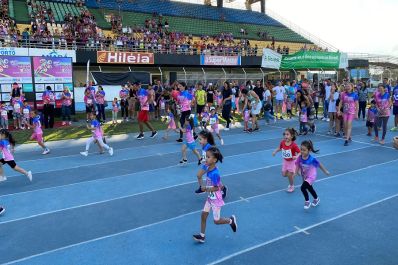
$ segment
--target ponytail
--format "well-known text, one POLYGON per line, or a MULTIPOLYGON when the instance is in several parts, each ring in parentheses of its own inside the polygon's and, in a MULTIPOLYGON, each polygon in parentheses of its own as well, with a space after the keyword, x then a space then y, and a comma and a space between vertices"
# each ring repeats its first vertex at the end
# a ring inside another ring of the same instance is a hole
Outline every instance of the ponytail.
POLYGON ((319 151, 320 150, 315 150, 314 146, 311 140, 306 140, 302 142, 301 145, 306 147, 309 151, 309 152, 318 153, 319 151))

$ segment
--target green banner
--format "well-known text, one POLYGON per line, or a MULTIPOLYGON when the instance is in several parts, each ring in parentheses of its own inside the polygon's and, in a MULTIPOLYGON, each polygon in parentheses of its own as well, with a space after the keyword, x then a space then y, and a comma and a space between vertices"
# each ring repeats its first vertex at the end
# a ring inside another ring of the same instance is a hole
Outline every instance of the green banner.
POLYGON ((329 52, 307 51, 300 51, 296 53, 291 55, 283 55, 281 65, 281 69, 287 70, 288 69, 335 69, 344 68, 344 62, 341 62, 341 60, 346 60, 342 54, 337 52, 329 52))

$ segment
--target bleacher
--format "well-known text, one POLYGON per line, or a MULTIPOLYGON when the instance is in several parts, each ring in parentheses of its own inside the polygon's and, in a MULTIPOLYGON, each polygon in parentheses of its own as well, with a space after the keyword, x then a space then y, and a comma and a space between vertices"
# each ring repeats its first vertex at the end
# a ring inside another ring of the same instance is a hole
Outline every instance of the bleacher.
MULTIPOLYGON (((209 7, 204 5, 183 3, 164 0, 136 0, 132 1, 121 1, 120 6, 120 10, 145 13, 153 13, 155 12, 159 14, 171 16, 179 16, 203 19, 218 20, 222 17, 227 21, 238 23, 249 23, 262 25, 279 26, 283 26, 282 24, 268 16, 267 15, 256 12, 226 8, 209 7)), ((119 10, 119 5, 117 1, 107 0, 95 1, 97 0, 86 0, 86 6, 90 8, 97 8, 114 9, 119 10)))
MULTIPOLYGON (((62 0, 58 0, 60 1, 51 1, 53 2, 45 1, 35 1, 38 5, 42 4, 47 8, 51 8, 51 9, 54 13, 54 17, 56 22, 63 22, 64 20, 64 16, 69 13, 73 16, 79 16, 82 10, 86 10, 86 7, 76 7, 76 5, 72 3, 61 2, 62 0)), ((35 9, 34 9, 30 6, 28 6, 28 10, 29 14, 36 11, 35 9)), ((65 1, 74 1, 72 0, 63 0, 65 1)))

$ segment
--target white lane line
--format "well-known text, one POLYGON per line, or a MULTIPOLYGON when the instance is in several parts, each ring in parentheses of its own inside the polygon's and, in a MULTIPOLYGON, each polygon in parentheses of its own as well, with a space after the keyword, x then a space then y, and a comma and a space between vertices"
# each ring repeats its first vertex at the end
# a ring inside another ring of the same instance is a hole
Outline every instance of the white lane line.
POLYGON ((240 198, 241 200, 246 202, 249 203, 250 201, 249 200, 244 198, 244 197, 241 196, 240 198))
POLYGON ((398 197, 398 193, 393 195, 374 202, 365 205, 346 212, 333 217, 306 227, 302 229, 298 230, 264 242, 242 250, 234 253, 212 262, 207 265, 212 265, 220 263, 228 260, 235 257, 251 251, 259 248, 273 243, 292 236, 306 230, 308 230, 339 219, 352 214, 368 208, 394 198, 398 197))
MULTIPOLYGON (((17 260, 11 261, 4 264, 12 264, 28 260, 37 257, 78 246, 121 235, 162 224, 167 222, 172 221, 192 215, 200 213, 202 209, 187 213, 167 219, 150 224, 138 227, 124 231, 112 234, 73 244, 40 253, 22 258, 17 260)), ((315 227, 331 221, 335 220, 344 216, 363 209, 396 197, 398 196, 398 194, 396 194, 383 199, 366 205, 355 209, 337 216, 313 225, 303 228, 304 230, 308 230, 315 227)), ((285 188, 281 189, 270 192, 245 198, 249 200, 285 191, 285 188)), ((271 240, 261 244, 269 244, 285 238, 298 233, 300 231, 296 231, 271 240)), ((392 161, 380 163, 367 167, 352 171, 352 172, 356 172, 369 169, 369 168, 387 164, 389 163, 398 161, 398 159, 392 161)), ((238 255, 245 253, 240 251, 216 261, 209 264, 215 264, 231 258, 238 255)), ((318 182, 328 180, 347 174, 352 173, 350 171, 319 180, 315 181, 318 182)), ((235 204, 241 202, 242 200, 236 200, 238 201, 229 202, 224 205, 227 205, 235 204)), ((256 248, 255 246, 250 248, 246 252, 256 248)), ((257 248, 262 246, 260 243, 257 248)))
POLYGON ((295 226, 293 227, 299 232, 301 232, 307 235, 310 235, 310 233, 305 230, 300 228, 301 227, 295 226))
MULTIPOLYGON (((0 198, 1 198, 18 194, 23 194, 38 191, 40 191, 52 189, 60 187, 65 187, 82 184, 83 183, 87 183, 105 180, 109 180, 114 178, 118 178, 127 176, 139 174, 152 172, 157 171, 163 171, 164 169, 168 169, 176 167, 182 167, 178 164, 174 165, 172 165, 160 168, 151 169, 132 173, 125 174, 107 178, 97 179, 79 182, 51 187, 46 188, 27 191, 23 192, 11 193, 3 195, 0 196, 0 198)), ((276 148, 271 148, 273 149, 268 149, 250 152, 249 152, 227 156, 224 157, 230 158, 239 156, 243 156, 247 154, 249 155, 251 154, 255 154, 267 151, 272 151, 276 148)), ((58 170, 49 170, 51 171, 37 172, 33 172, 34 174, 50 172, 55 171, 60 171, 58 170)), ((332 141, 336 139, 331 139, 329 140, 320 141, 317 143, 332 141)), ((197 162, 190 162, 185 165, 193 164, 197 164, 197 162)), ((72 168, 70 169, 72 169, 81 167, 82 166, 79 166, 75 167, 70 167, 66 169, 72 168)), ((256 169, 263 169, 264 167, 260 167, 256 169)), ((15 177, 18 175, 13 175, 10 177, 15 177)), ((356 149, 352 149, 352 151, 356 151, 356 149)), ((280 164, 275 164, 278 165, 282 165, 280 164)), ((368 147, 363 147, 366 148, 368 147)), ((226 176, 228 175, 223 175, 226 176)))

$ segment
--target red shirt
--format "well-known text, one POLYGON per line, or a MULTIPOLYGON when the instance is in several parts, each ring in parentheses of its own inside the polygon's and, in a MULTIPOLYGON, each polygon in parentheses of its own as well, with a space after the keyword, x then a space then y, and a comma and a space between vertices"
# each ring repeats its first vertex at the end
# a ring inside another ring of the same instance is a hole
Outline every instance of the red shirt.
POLYGON ((292 161, 293 159, 293 157, 297 156, 300 152, 300 150, 298 146, 295 142, 291 142, 290 146, 286 145, 286 140, 282 140, 280 144, 280 148, 282 152, 282 156, 284 159, 288 161, 292 161))

